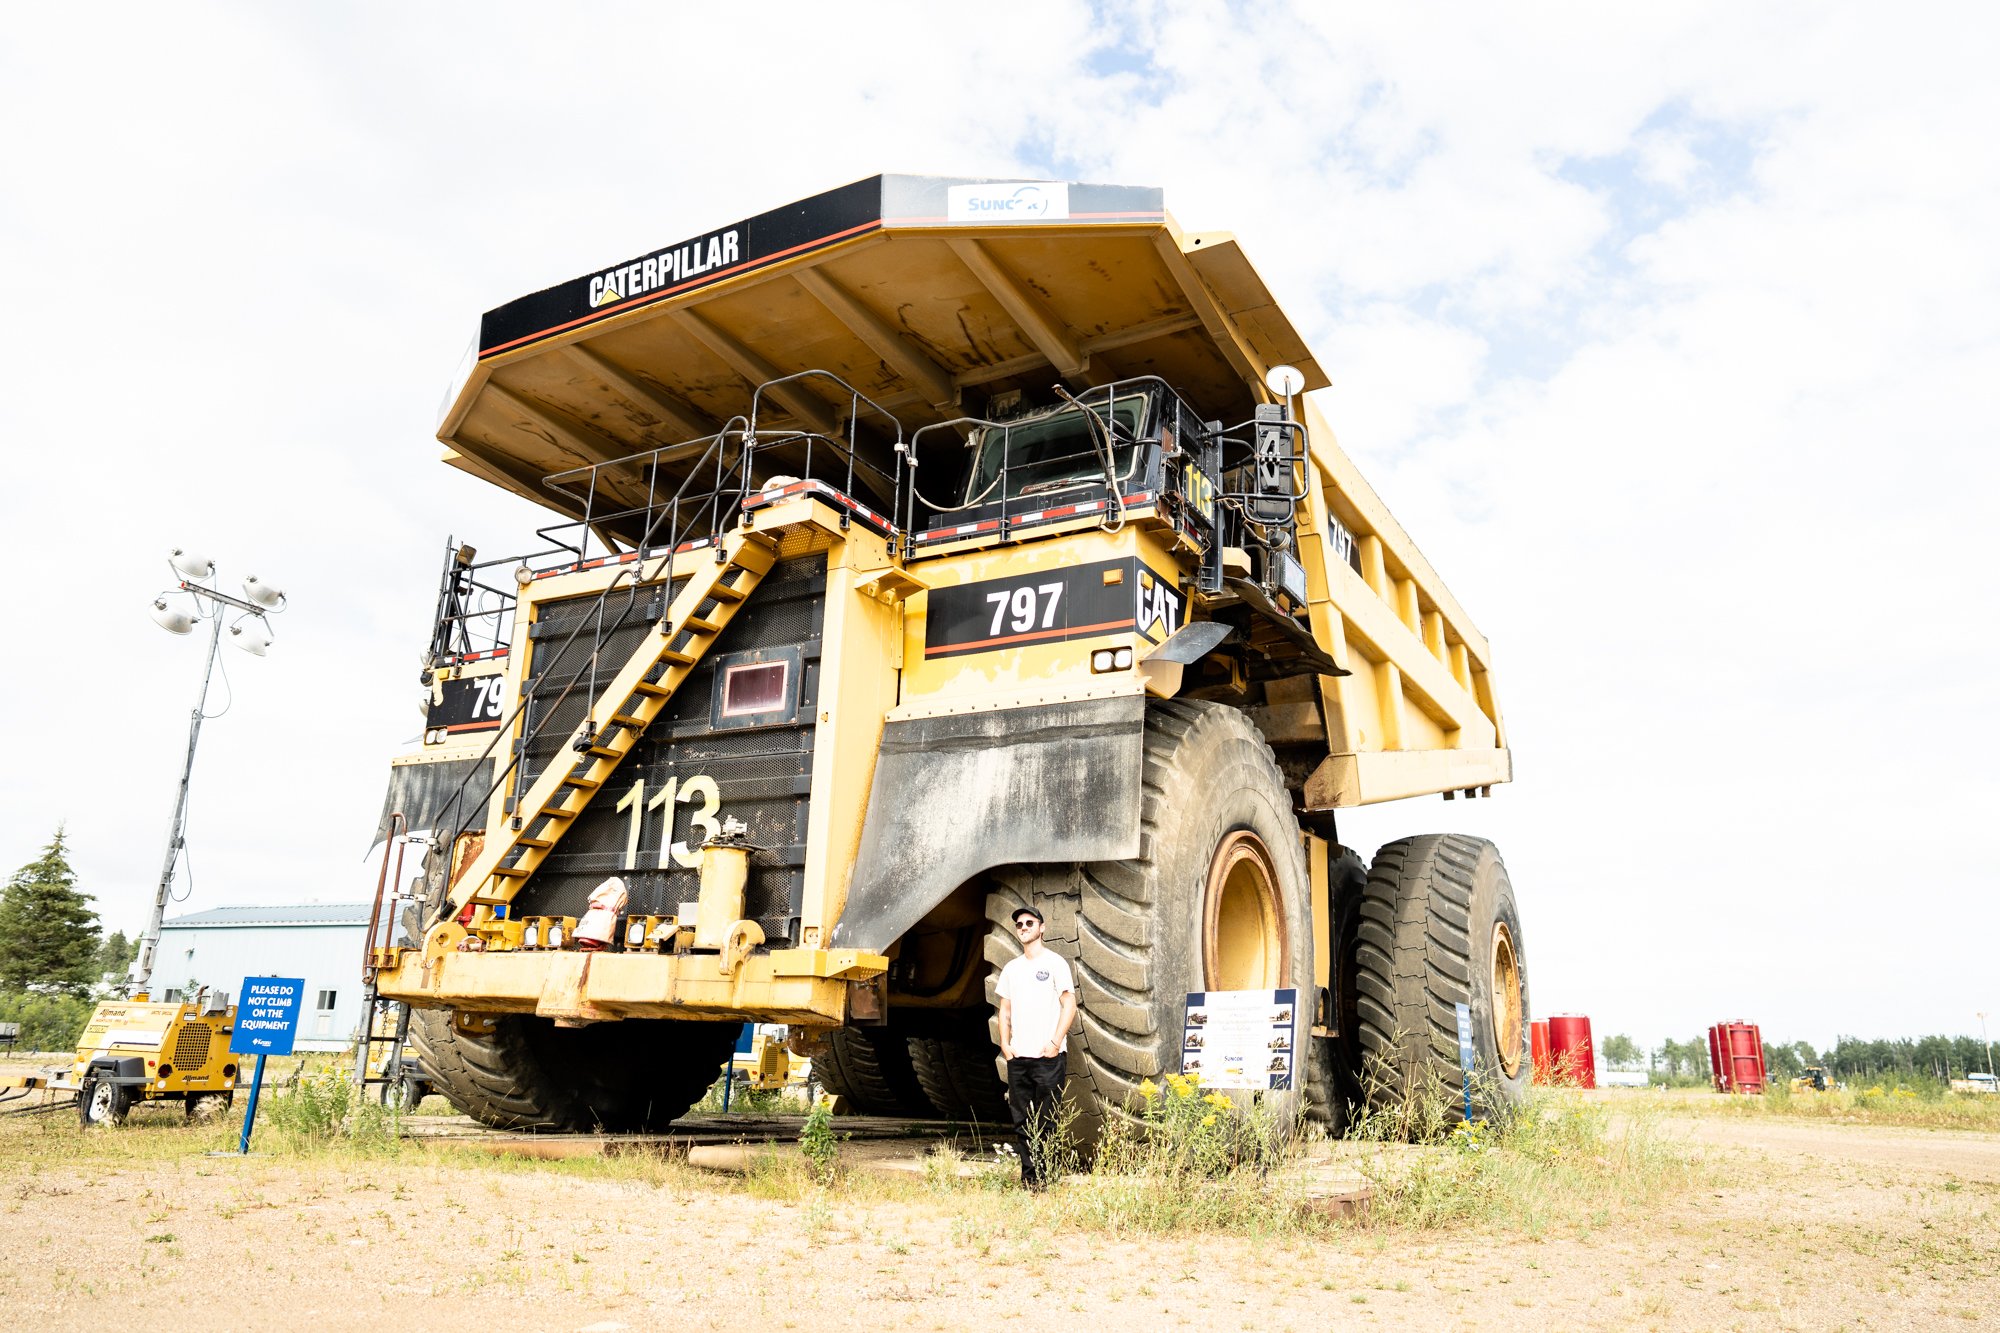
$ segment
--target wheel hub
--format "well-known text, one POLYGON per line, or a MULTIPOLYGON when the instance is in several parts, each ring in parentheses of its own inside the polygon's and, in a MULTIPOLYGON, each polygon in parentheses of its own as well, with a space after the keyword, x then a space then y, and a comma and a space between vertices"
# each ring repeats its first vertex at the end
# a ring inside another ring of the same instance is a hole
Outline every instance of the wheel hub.
POLYGON ((1285 919, 1278 893, 1276 872, 1264 843, 1250 830, 1236 830, 1225 837, 1212 857, 1204 898, 1203 961, 1206 987, 1213 990, 1273 990, 1288 985, 1285 919))
POLYGON ((1525 1021, 1518 956, 1509 926, 1504 922, 1496 922, 1493 931, 1490 966, 1493 1036, 1498 1059, 1507 1077, 1516 1077, 1521 1067, 1523 1030, 1525 1021))

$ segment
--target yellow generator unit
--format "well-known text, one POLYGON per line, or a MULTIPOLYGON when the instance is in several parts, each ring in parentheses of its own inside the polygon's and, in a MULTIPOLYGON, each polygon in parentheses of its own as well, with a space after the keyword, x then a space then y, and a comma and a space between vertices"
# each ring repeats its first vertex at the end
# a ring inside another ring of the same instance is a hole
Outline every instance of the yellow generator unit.
POLYGON ((412 1037, 441 1094, 490 1124, 558 1128, 662 1128, 711 1086, 743 1022, 784 1024, 821 1084, 861 1112, 1004 1120, 993 986, 1018 946, 1010 914, 1032 903, 1079 983, 1067 1091, 1086 1138, 1147 1079, 1201 1062, 1182 1042, 1191 995, 1270 993, 1251 1095, 1332 1124, 1353 1105, 1459 1077, 1457 1004, 1470 1010, 1480 1105, 1518 1101, 1528 1088, 1526 959, 1516 898, 1496 848, 1479 837, 1415 828, 1365 857, 1339 843, 1340 810, 1415 797, 1483 798, 1512 776, 1488 641, 1345 453, 1309 395, 1328 379, 1233 236, 1181 230, 1154 187, 879 175, 613 263, 489 311, 439 430, 448 463, 552 511, 542 544, 497 559, 449 546, 425 668, 424 743, 394 763, 383 829, 399 814, 429 848, 412 929, 369 955, 382 995, 415 1005, 412 1037))
POLYGON ((230 1107, 238 1071, 236 1058, 229 1049, 236 1012, 225 996, 204 992, 188 1003, 153 1003, 144 998, 100 1002, 86 1026, 67 1077, 56 1085, 79 1091, 81 1119, 85 1125, 120 1124, 135 1104, 154 1101, 183 1101, 189 1120, 208 1118, 230 1107))

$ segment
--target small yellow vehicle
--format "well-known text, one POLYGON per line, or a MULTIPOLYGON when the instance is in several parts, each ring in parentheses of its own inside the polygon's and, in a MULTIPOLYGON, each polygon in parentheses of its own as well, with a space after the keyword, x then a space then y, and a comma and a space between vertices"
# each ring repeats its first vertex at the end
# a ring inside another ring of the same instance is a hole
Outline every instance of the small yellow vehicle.
POLYGON ((238 1071, 236 1058, 229 1049, 236 1011, 224 996, 203 991, 186 1003, 153 1003, 143 992, 133 1000, 111 1000, 100 1003, 87 1023, 70 1066, 38 1075, 0 1079, 0 1088, 77 1092, 80 1118, 85 1126, 120 1124, 137 1103, 160 1101, 182 1101, 189 1120, 210 1119, 230 1107, 238 1071))

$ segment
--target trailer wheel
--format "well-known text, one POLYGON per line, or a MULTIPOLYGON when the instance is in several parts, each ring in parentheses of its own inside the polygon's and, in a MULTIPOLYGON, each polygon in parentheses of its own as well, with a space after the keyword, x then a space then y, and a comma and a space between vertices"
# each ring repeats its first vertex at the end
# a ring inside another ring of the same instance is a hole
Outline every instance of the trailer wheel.
POLYGON ((80 1094, 79 1107, 81 1122, 85 1127, 122 1124, 128 1116, 132 1103, 132 1093, 127 1085, 93 1075, 86 1078, 80 1094))
POLYGON ((1476 1072, 1473 1089, 1474 1116, 1499 1115, 1526 1101, 1531 1071, 1526 1038, 1528 991, 1519 915, 1504 864, 1492 842, 1464 835, 1429 835, 1393 841, 1378 851, 1361 899, 1351 939, 1357 1039, 1369 1111, 1397 1117, 1406 1131, 1419 1135, 1463 1119, 1456 1004, 1465 1003, 1471 1011, 1476 1072))
POLYGON ((739 1023, 634 1019, 563 1030, 550 1021, 521 1014, 494 1017, 489 1030, 477 1035, 459 1029, 445 1010, 413 1009, 410 1035, 423 1067, 433 1075, 433 1088, 469 1116, 499 1128, 568 1130, 661 1131, 687 1111, 715 1080, 734 1049, 739 1023))
POLYGON ((831 1032, 826 1052, 813 1060, 814 1077, 827 1091, 843 1098, 844 1103, 857 1113, 882 1116, 927 1118, 933 1114, 931 1103, 919 1081, 907 1036, 895 1026, 843 1027, 831 1032))
POLYGON ((1005 1082, 996 1071, 997 1050, 990 1039, 983 1015, 975 1011, 952 1015, 956 1021, 944 1032, 909 1038, 916 1075, 936 1114, 947 1120, 994 1125, 1009 1122, 1005 1082))
POLYGON ((1046 918, 1045 944, 1070 962, 1078 987, 1079 1016, 1069 1035, 1067 1100, 1074 1116, 1071 1131, 1081 1148, 1093 1146, 1109 1121, 1136 1105, 1141 1081, 1181 1070, 1185 996, 1192 991, 1298 988, 1285 1048, 1271 1051, 1290 1087, 1262 1093, 1263 1105, 1283 1122, 1304 1110, 1304 1081, 1296 1062, 1312 1026, 1313 967, 1308 874, 1290 798, 1269 748, 1249 718, 1234 708, 1204 700, 1152 704, 1147 715, 1140 856, 1130 861, 1022 868, 999 875, 1000 887, 988 895, 987 994, 994 1011, 988 1033, 998 1046, 996 981, 1001 968, 1020 952, 1010 921, 1016 907, 1033 903, 1046 918))

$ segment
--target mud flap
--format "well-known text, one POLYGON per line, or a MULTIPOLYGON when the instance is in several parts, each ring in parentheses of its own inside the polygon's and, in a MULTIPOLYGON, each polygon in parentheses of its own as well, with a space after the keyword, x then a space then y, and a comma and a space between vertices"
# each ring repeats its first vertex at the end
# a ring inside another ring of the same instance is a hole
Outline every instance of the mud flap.
POLYGON ((487 784, 472 777, 482 761, 470 758, 393 764, 374 840, 377 848, 388 837, 391 812, 403 813, 407 830, 424 835, 441 827, 455 828, 485 793, 487 784))
POLYGON ((982 871, 1004 865, 1129 859, 1139 853, 1145 705, 1140 695, 888 723, 884 730, 854 872, 842 917, 831 935, 831 947, 883 951, 960 885, 982 871))

